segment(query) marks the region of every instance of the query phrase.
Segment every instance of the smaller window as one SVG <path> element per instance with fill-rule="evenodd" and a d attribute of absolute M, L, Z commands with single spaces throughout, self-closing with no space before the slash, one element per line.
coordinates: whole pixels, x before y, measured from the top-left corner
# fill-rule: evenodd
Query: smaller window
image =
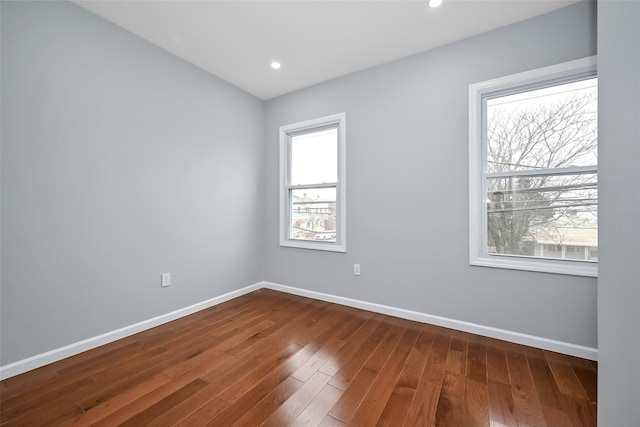
<path fill-rule="evenodd" d="M 346 252 L 345 203 L 346 198 L 345 189 L 345 114 L 344 113 L 280 127 L 280 246 L 341 252 Z"/>

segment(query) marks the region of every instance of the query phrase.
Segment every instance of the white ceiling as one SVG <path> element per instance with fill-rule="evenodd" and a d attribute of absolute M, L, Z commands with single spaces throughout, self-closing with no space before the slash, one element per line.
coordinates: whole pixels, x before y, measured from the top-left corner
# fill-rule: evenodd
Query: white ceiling
<path fill-rule="evenodd" d="M 433 10 L 424 1 L 403 1 L 399 0 L 375 1 L 360 0 L 342 1 L 324 0 L 320 1 L 300 0 L 278 1 L 263 0 L 155 1 L 93 1 L 75 1 L 79 5 L 248 92 L 262 99 L 267 99 L 343 75 L 384 63 L 561 8 L 578 0 L 445 0 L 443 5 Z M 283 63 L 280 70 L 272 70 L 269 65 L 274 59 Z"/>

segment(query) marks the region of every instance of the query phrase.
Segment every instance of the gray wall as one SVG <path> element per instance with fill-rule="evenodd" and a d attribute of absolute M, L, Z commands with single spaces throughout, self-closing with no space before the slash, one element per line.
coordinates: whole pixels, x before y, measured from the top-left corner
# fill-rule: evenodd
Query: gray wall
<path fill-rule="evenodd" d="M 157 316 L 260 281 L 263 277 L 261 231 L 263 102 L 68 2 L 2 2 L 2 248 L 1 365 Z M 161 289 L 159 277 L 161 272 L 172 272 L 172 287 Z"/>
<path fill-rule="evenodd" d="M 267 104 L 265 128 L 266 158 L 266 238 L 265 277 L 267 281 L 393 306 L 591 347 L 597 347 L 596 279 L 468 266 L 468 84 L 596 54 L 596 8 L 594 3 L 581 3 L 552 13 L 437 49 L 338 79 L 271 100 Z M 343 111 L 347 113 L 347 254 L 342 254 L 278 247 L 278 126 Z M 361 263 L 362 277 L 352 276 L 352 263 Z"/>
<path fill-rule="evenodd" d="M 640 383 L 640 103 L 640 2 L 624 2 L 600 1 L 598 5 L 599 114 L 600 238 L 599 278 L 598 282 L 599 394 L 598 415 L 600 426 L 637 426 L 640 422 L 638 387 Z"/>

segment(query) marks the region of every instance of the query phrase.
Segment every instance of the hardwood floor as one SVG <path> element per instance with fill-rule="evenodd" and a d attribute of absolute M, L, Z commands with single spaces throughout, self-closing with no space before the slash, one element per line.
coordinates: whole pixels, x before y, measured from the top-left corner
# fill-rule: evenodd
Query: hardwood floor
<path fill-rule="evenodd" d="M 575 427 L 596 425 L 596 363 L 551 352 L 263 289 L 170 323 L 1 382 L 1 426 L 49 425 L 154 426 L 346 426 L 406 426 Z"/>

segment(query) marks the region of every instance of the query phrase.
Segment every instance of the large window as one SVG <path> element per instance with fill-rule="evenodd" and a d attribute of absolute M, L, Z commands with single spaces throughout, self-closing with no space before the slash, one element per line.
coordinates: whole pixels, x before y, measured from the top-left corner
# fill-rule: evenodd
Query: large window
<path fill-rule="evenodd" d="M 280 127 L 280 245 L 301 248 L 342 252 L 346 252 L 345 213 L 345 152 L 345 113 L 330 116 Z"/>
<path fill-rule="evenodd" d="M 597 146 L 597 92 L 596 59 L 592 57 L 476 84 L 470 85 L 470 263 L 476 265 L 591 276 L 597 276 L 598 231 Z"/>

